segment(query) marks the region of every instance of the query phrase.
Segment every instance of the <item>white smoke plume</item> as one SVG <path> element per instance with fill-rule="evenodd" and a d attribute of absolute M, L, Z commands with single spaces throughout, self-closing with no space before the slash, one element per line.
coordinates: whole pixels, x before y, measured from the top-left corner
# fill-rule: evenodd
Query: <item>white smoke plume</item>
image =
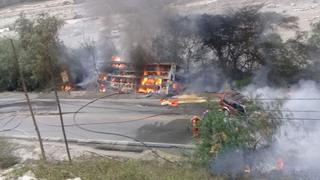
<path fill-rule="evenodd" d="M 318 165 L 320 162 L 320 152 L 319 154 L 320 143 L 319 139 L 320 135 L 320 85 L 313 81 L 300 81 L 298 84 L 286 89 L 276 89 L 268 87 L 258 88 L 257 89 L 253 86 L 247 87 L 243 92 L 252 97 L 258 96 L 264 101 L 273 101 L 277 99 L 285 99 L 281 109 L 284 115 L 283 120 L 284 123 L 278 135 L 275 143 L 272 148 L 270 155 L 274 157 L 270 158 L 275 164 L 275 159 L 279 158 L 283 158 L 285 162 L 285 166 L 286 170 L 303 171 L 316 170 L 320 170 Z"/>

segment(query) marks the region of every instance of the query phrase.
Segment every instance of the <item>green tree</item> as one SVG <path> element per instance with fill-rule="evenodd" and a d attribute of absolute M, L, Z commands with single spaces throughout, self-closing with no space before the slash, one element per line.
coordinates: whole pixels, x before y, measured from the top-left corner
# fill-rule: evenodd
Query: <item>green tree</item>
<path fill-rule="evenodd" d="M 265 111 L 271 107 L 269 107 L 257 102 L 247 102 L 246 113 L 228 117 L 221 110 L 220 112 L 218 105 L 212 105 L 211 110 L 204 118 L 201 122 L 200 127 L 200 139 L 198 143 L 197 159 L 202 163 L 206 164 L 210 160 L 215 159 L 218 155 L 231 150 L 247 150 L 254 151 L 269 145 L 273 142 L 282 122 L 282 115 L 281 111 Z M 279 109 L 280 103 L 272 104 L 272 109 Z"/>
<path fill-rule="evenodd" d="M 16 90 L 18 85 L 18 72 L 16 68 L 15 61 L 12 52 L 12 50 L 10 46 L 9 41 L 4 39 L 0 39 L 0 86 L 0 91 L 4 91 L 7 90 L 11 91 L 12 90 Z"/>
<path fill-rule="evenodd" d="M 55 70 L 56 79 L 59 75 L 58 60 L 58 55 L 57 51 L 60 43 L 58 36 L 58 32 L 63 23 L 56 18 L 44 14 L 39 16 L 36 20 L 30 20 L 22 15 L 16 22 L 16 29 L 19 37 L 20 45 L 19 58 L 22 63 L 23 71 L 26 77 L 27 77 L 26 81 L 29 88 L 33 90 L 35 89 L 47 87 L 51 77 L 49 71 L 50 65 L 49 58 Z"/>
<path fill-rule="evenodd" d="M 309 41 L 309 44 L 315 48 L 319 51 L 320 51 L 320 22 L 319 22 L 317 23 L 316 23 L 312 26 L 311 35 L 308 41 Z"/>
<path fill-rule="evenodd" d="M 274 13 L 265 13 L 260 12 L 261 6 L 248 6 L 234 12 L 231 12 L 227 15 L 210 15 L 206 14 L 201 16 L 198 22 L 200 35 L 203 40 L 203 44 L 211 49 L 213 53 L 212 60 L 215 66 L 219 67 L 229 77 L 233 80 L 238 80 L 251 76 L 253 72 L 257 70 L 262 66 L 266 64 L 266 59 L 264 55 L 265 48 L 264 44 L 272 33 L 275 26 L 281 26 L 288 29 L 288 28 L 292 29 L 296 28 L 296 18 L 288 17 Z"/>
<path fill-rule="evenodd" d="M 306 79 L 310 79 L 318 81 L 320 80 L 320 73 L 319 69 L 320 65 L 320 58 L 319 60 L 320 54 L 320 22 L 313 24 L 310 34 L 310 36 L 308 40 L 308 47 L 309 47 L 308 51 L 308 55 L 310 55 L 311 60 L 309 66 L 305 72 L 303 72 L 303 77 Z"/>
<path fill-rule="evenodd" d="M 268 79 L 270 85 L 285 86 L 296 83 L 299 81 L 302 76 L 302 74 L 306 72 L 310 62 L 310 57 L 308 53 L 308 46 L 301 37 L 297 36 L 295 39 L 291 39 L 286 42 L 282 42 L 280 37 L 278 41 L 272 41 L 275 39 L 271 39 L 264 45 L 266 46 L 265 50 L 266 66 L 269 67 Z"/>

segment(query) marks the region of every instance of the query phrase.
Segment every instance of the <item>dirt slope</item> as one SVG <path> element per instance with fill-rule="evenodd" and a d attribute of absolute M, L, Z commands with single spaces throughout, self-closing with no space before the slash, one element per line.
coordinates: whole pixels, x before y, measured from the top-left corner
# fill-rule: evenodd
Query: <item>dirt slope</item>
<path fill-rule="evenodd" d="M 73 47 L 77 47 L 84 36 L 96 39 L 98 38 L 99 31 L 106 29 L 102 24 L 100 17 L 88 17 L 83 6 L 83 2 L 88 0 L 47 0 L 49 1 L 44 1 L 29 3 L 23 3 L 3 8 L 0 8 L 0 37 L 11 35 L 13 35 L 12 31 L 12 25 L 18 17 L 20 13 L 24 13 L 28 17 L 34 17 L 42 13 L 48 13 L 57 16 L 65 21 L 65 25 L 61 32 L 61 36 L 67 45 Z M 251 5 L 264 4 L 263 11 L 272 11 L 285 14 L 299 17 L 299 23 L 301 30 L 309 30 L 312 23 L 320 21 L 320 0 L 271 0 L 267 1 L 261 0 L 177 0 L 169 6 L 174 9 L 183 14 L 194 14 L 211 13 L 215 14 L 225 12 L 232 9 L 236 9 L 244 6 Z"/>

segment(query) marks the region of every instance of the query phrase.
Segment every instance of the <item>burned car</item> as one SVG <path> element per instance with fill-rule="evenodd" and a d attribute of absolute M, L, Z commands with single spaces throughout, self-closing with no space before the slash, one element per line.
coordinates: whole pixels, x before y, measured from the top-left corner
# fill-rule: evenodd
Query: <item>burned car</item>
<path fill-rule="evenodd" d="M 222 110 L 223 110 L 226 116 L 233 115 L 239 115 L 246 114 L 246 109 L 245 105 L 248 100 L 245 96 L 238 92 L 234 91 L 229 91 L 222 93 L 220 97 L 219 98 L 219 105 L 221 109 Z"/>

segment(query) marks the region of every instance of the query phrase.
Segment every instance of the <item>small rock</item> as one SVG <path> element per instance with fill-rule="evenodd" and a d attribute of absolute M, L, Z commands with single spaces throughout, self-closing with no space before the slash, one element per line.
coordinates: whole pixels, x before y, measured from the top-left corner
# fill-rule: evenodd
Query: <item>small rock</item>
<path fill-rule="evenodd" d="M 296 3 L 291 3 L 290 5 L 294 7 L 295 5 L 296 7 Z"/>

